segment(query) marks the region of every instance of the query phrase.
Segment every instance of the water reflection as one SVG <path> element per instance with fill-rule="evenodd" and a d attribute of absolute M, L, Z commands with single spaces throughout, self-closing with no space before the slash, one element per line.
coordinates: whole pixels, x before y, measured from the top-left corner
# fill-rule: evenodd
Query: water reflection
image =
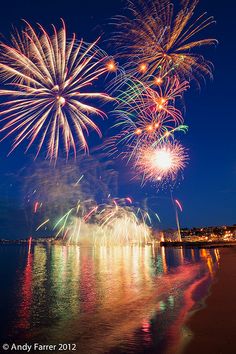
<path fill-rule="evenodd" d="M 11 315 L 5 335 L 5 340 L 11 338 L 20 342 L 63 343 L 77 343 L 77 347 L 80 354 L 97 353 L 156 353 L 175 353 L 181 338 L 181 330 L 187 314 L 205 294 L 219 263 L 219 250 L 206 250 L 174 248 L 165 249 L 151 246 L 141 247 L 137 246 L 84 248 L 73 246 L 41 246 L 37 245 L 31 249 L 31 254 L 25 249 L 23 260 L 24 268 L 20 270 L 14 284 L 10 289 L 6 289 L 14 300 L 7 310 Z M 14 252 L 22 252 L 20 245 Z"/>

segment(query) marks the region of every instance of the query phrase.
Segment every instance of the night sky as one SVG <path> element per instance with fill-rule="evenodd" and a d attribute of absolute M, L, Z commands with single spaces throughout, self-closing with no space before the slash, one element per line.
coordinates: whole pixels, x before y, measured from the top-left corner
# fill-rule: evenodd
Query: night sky
<path fill-rule="evenodd" d="M 183 144 L 189 149 L 190 161 L 184 172 L 184 180 L 174 190 L 174 196 L 182 202 L 184 210 L 180 218 L 182 226 L 190 227 L 197 226 L 232 224 L 236 223 L 236 207 L 235 203 L 236 187 L 236 163 L 235 159 L 236 143 L 235 135 L 236 129 L 235 94 L 236 72 L 235 68 L 236 58 L 235 23 L 236 3 L 232 0 L 219 1 L 213 0 L 201 0 L 198 8 L 199 12 L 206 11 L 216 19 L 216 24 L 205 31 L 206 37 L 213 37 L 219 40 L 219 46 L 209 48 L 202 52 L 214 63 L 214 81 L 208 80 L 202 84 L 200 92 L 194 85 L 185 96 L 185 103 L 186 107 L 185 122 L 189 127 L 189 134 L 178 136 Z M 76 33 L 78 38 L 83 37 L 85 41 L 93 41 L 101 34 L 100 47 L 109 52 L 109 47 L 106 41 L 112 29 L 107 25 L 111 17 L 121 12 L 124 3 L 118 0 L 54 1 L 17 1 L 5 1 L 1 8 L 0 21 L 0 32 L 8 39 L 13 26 L 20 27 L 22 17 L 32 23 L 38 22 L 49 29 L 51 23 L 59 25 L 61 17 L 66 21 L 68 33 Z M 137 200 L 147 197 L 153 198 L 155 206 L 162 220 L 162 228 L 174 226 L 174 214 L 168 191 L 157 192 L 153 186 L 145 186 L 142 190 L 138 183 L 130 180 L 129 176 L 126 172 L 127 166 L 119 164 L 120 179 L 119 192 L 120 196 L 130 195 Z M 0 144 L 0 179 L 1 223 L 6 216 L 4 212 L 5 194 L 7 188 L 11 189 L 10 196 L 16 206 L 20 203 L 19 185 L 7 186 L 9 179 L 8 174 L 16 174 L 19 169 L 30 164 L 31 159 L 30 154 L 25 155 L 23 147 L 19 148 L 11 155 L 7 157 L 10 146 L 10 140 Z"/>

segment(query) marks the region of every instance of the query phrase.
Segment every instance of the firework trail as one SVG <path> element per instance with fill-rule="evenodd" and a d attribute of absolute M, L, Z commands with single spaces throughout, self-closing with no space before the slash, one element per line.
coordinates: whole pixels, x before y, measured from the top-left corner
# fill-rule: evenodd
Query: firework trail
<path fill-rule="evenodd" d="M 100 76 L 113 70 L 111 60 L 97 45 L 98 40 L 88 45 L 82 40 L 78 41 L 74 35 L 69 40 L 64 22 L 62 20 L 62 28 L 58 31 L 53 25 L 53 34 L 50 36 L 41 25 L 38 25 L 39 35 L 30 24 L 26 22 L 26 28 L 22 33 L 18 32 L 12 38 L 12 45 L 0 44 L 1 49 L 0 72 L 1 78 L 6 82 L 7 88 L 0 90 L 0 94 L 4 99 L 0 113 L 2 127 L 0 132 L 5 134 L 2 140 L 13 134 L 15 137 L 11 151 L 27 140 L 27 151 L 36 140 L 38 141 L 37 156 L 43 145 L 47 144 L 47 156 L 50 160 L 57 159 L 61 142 L 62 140 L 67 157 L 71 149 L 76 156 L 76 152 L 79 148 L 87 152 L 88 148 L 86 137 L 92 128 L 101 137 L 101 131 L 93 120 L 93 116 L 105 117 L 105 113 L 90 103 L 91 100 L 101 99 L 106 101 L 111 99 L 107 94 L 95 91 L 90 88 Z"/>

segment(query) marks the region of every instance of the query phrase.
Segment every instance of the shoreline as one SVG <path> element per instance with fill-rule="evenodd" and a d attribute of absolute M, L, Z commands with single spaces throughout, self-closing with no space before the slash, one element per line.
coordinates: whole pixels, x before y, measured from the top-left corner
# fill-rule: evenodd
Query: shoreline
<path fill-rule="evenodd" d="M 212 294 L 212 287 L 217 281 L 218 283 L 217 273 L 218 275 L 219 268 L 213 273 L 215 273 L 214 277 L 205 294 L 201 299 L 200 301 L 195 303 L 194 308 L 191 309 L 187 315 L 184 323 L 182 327 L 182 336 L 181 341 L 176 354 L 186 354 L 186 350 L 193 340 L 195 336 L 195 335 L 192 328 L 190 328 L 190 324 L 192 319 L 197 313 L 206 309 L 207 307 L 207 301 Z"/>
<path fill-rule="evenodd" d="M 182 347 L 180 353 L 185 354 L 235 354 L 235 342 L 234 340 L 236 325 L 236 249 L 232 247 L 233 248 L 222 248 L 220 251 L 220 266 L 216 273 L 216 276 L 205 297 L 202 302 L 202 306 L 198 309 L 190 313 L 188 318 L 184 326 L 183 331 L 185 334 Z"/>
<path fill-rule="evenodd" d="M 236 241 L 221 241 L 223 240 L 211 242 L 207 241 L 180 241 L 182 242 L 177 241 L 169 242 L 170 241 L 162 242 L 164 241 L 158 242 L 155 240 L 145 243 L 130 243 L 129 246 L 140 245 L 144 246 L 153 245 L 158 245 L 165 248 L 203 248 L 207 249 L 212 248 L 231 248 L 236 247 Z M 27 245 L 28 247 L 29 242 L 31 245 L 44 244 L 56 245 L 77 246 L 86 246 L 90 245 L 94 246 L 94 243 L 69 243 L 63 240 L 56 240 L 52 238 L 39 239 L 35 238 L 29 239 L 18 239 L 14 240 L 0 239 L 0 245 Z M 128 244 L 120 244 L 123 246 Z"/>
<path fill-rule="evenodd" d="M 220 240 L 218 241 L 172 241 L 173 242 L 167 241 L 163 242 L 165 241 L 160 242 L 160 246 L 167 247 L 165 248 L 172 247 L 177 248 L 181 247 L 188 248 L 211 248 L 230 247 L 235 247 L 236 245 L 236 241 L 224 241 Z"/>

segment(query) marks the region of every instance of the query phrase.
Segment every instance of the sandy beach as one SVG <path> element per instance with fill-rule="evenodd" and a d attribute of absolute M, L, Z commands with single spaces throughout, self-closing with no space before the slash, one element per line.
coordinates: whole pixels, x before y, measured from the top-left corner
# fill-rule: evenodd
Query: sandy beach
<path fill-rule="evenodd" d="M 206 301 L 206 306 L 202 309 L 198 311 L 188 320 L 186 324 L 193 334 L 193 338 L 186 346 L 182 354 L 236 354 L 236 247 L 231 248 L 220 248 L 220 266 L 217 272 L 215 281 L 210 290 L 210 294 Z"/>

